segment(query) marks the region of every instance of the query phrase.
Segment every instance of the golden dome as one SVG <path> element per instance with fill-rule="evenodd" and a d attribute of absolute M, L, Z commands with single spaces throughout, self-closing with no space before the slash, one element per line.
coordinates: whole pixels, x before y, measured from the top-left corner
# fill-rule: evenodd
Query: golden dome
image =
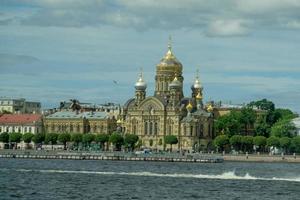
<path fill-rule="evenodd" d="M 201 94 L 199 93 L 201 92 L 199 92 L 196 97 L 197 100 L 201 100 L 203 98 Z"/>
<path fill-rule="evenodd" d="M 207 110 L 208 112 L 212 112 L 213 110 L 214 109 L 212 105 L 210 105 L 212 104 L 208 105 Z"/>
<path fill-rule="evenodd" d="M 193 108 L 193 106 L 190 101 L 189 103 L 186 107 L 186 109 L 190 112 Z"/>
<path fill-rule="evenodd" d="M 117 121 L 117 124 L 121 124 L 122 122 L 121 118 L 120 120 L 119 118 Z"/>
<path fill-rule="evenodd" d="M 165 67 L 170 67 L 172 68 L 175 67 L 180 69 L 176 71 L 182 72 L 180 71 L 182 71 L 182 65 L 175 56 L 172 51 L 171 41 L 170 40 L 172 39 L 169 39 L 168 50 L 164 57 L 161 59 L 159 64 L 157 64 L 157 67 L 160 68 L 165 69 Z"/>

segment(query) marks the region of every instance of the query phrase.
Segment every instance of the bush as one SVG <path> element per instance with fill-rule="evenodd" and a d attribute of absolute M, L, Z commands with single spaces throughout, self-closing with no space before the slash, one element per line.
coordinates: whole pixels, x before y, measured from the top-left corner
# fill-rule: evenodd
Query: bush
<path fill-rule="evenodd" d="M 71 141 L 73 142 L 78 146 L 81 141 L 82 143 L 83 138 L 83 134 L 79 133 L 75 133 L 71 135 Z"/>
<path fill-rule="evenodd" d="M 45 141 L 45 134 L 41 133 L 37 133 L 33 136 L 32 140 L 35 144 L 39 144 Z"/>
<path fill-rule="evenodd" d="M 300 136 L 295 136 L 297 137 L 292 138 L 291 143 L 291 147 L 292 151 L 299 153 L 300 153 Z"/>

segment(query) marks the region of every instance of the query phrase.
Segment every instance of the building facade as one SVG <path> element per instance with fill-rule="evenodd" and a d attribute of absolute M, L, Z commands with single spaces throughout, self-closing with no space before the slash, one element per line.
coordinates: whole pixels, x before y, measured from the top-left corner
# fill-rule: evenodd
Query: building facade
<path fill-rule="evenodd" d="M 16 99 L 10 98 L 0 98 L 0 113 L 4 113 L 6 112 L 15 114 L 13 113 L 40 113 L 41 111 L 41 103 L 39 102 L 33 102 L 27 101 L 23 98 Z"/>
<path fill-rule="evenodd" d="M 0 115 L 0 133 L 7 132 L 7 133 L 18 132 L 23 134 L 26 133 L 34 133 L 32 134 L 40 133 L 44 130 L 42 128 L 43 124 L 42 119 L 42 115 L 38 114 L 2 114 L 4 115 Z"/>
<path fill-rule="evenodd" d="M 193 84 L 192 84 L 190 97 L 184 97 L 183 90 L 183 82 L 184 78 L 182 74 L 183 66 L 174 55 L 170 43 L 167 52 L 156 67 L 155 86 L 154 96 L 146 96 L 147 85 L 144 80 L 142 72 L 139 76 L 138 80 L 135 85 L 135 95 L 125 103 L 122 114 L 120 118 L 120 123 L 122 123 L 122 131 L 124 134 L 128 133 L 138 135 L 144 147 L 159 150 L 165 149 L 164 140 L 165 136 L 169 135 L 173 135 L 177 137 L 178 141 L 178 145 L 173 145 L 173 149 L 180 150 L 199 150 L 207 148 L 213 136 L 213 122 L 212 109 L 209 105 L 207 109 L 203 106 L 203 88 L 200 82 L 198 74 L 197 75 Z"/>
<path fill-rule="evenodd" d="M 112 116 L 105 112 L 90 112 L 68 111 L 60 111 L 49 115 L 45 117 L 44 121 L 44 125 L 46 133 L 95 133 L 110 134 L 116 130 L 116 119 Z"/>

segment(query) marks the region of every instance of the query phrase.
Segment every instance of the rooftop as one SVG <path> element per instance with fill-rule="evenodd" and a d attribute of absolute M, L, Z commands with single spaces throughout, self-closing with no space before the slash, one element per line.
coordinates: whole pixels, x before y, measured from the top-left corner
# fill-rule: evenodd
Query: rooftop
<path fill-rule="evenodd" d="M 43 115 L 37 114 L 2 114 L 4 115 L 0 115 L 0 123 L 33 123 L 41 120 L 42 116 Z"/>

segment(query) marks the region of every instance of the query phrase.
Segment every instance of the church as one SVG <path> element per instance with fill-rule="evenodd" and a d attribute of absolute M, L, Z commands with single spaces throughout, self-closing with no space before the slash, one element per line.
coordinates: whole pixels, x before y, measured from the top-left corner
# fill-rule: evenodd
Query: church
<path fill-rule="evenodd" d="M 167 51 L 165 55 L 156 66 L 155 89 L 153 96 L 147 96 L 147 85 L 141 72 L 135 85 L 135 92 L 134 97 L 130 99 L 125 103 L 119 124 L 122 124 L 122 130 L 124 134 L 133 134 L 138 135 L 141 145 L 145 148 L 149 148 L 155 150 L 164 150 L 169 145 L 165 145 L 164 140 L 165 136 L 169 135 L 173 135 L 177 137 L 178 143 L 171 149 L 179 151 L 200 151 L 208 148 L 213 137 L 213 108 L 211 104 L 204 106 L 203 101 L 203 88 L 200 82 L 198 74 L 195 76 L 195 80 L 191 82 L 191 92 L 189 97 L 185 97 L 183 91 L 183 65 L 175 56 L 172 49 L 171 43 L 169 42 Z"/>

